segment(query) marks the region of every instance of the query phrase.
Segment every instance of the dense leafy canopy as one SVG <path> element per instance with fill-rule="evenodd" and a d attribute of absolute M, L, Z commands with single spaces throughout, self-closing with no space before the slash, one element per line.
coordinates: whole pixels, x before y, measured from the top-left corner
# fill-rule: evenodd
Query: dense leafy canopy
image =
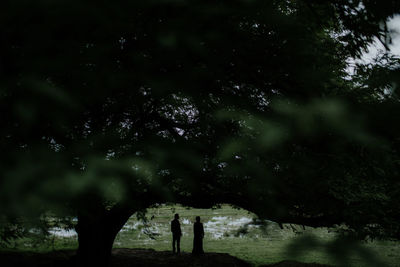
<path fill-rule="evenodd" d="M 358 67 L 351 78 L 347 71 L 349 58 L 359 56 L 376 37 L 386 44 L 390 41 L 385 21 L 400 11 L 399 1 L 355 1 L 343 0 L 321 1 L 250 1 L 177 1 L 29 1 L 5 1 L 0 16 L 1 31 L 0 54 L 0 145 L 1 149 L 0 212 L 3 222 L 22 217 L 34 218 L 50 210 L 54 215 L 84 218 L 113 218 L 124 214 L 114 227 L 117 232 L 130 215 L 155 203 L 174 202 L 197 207 L 210 207 L 219 203 L 230 203 L 253 211 L 260 216 L 282 223 L 288 222 L 314 226 L 344 224 L 362 236 L 398 237 L 400 232 L 398 203 L 400 196 L 399 175 L 399 130 L 396 122 L 400 109 L 396 89 L 398 82 L 398 60 L 386 53 L 373 64 Z"/>

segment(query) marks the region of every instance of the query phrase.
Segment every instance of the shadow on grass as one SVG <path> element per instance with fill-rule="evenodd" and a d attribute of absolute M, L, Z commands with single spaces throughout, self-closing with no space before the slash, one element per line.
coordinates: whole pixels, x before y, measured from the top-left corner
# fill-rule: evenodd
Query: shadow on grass
<path fill-rule="evenodd" d="M 211 267 L 232 266 L 239 267 L 252 267 L 251 264 L 226 253 L 207 253 L 203 255 L 194 256 L 190 253 L 183 253 L 179 255 L 175 255 L 168 251 L 157 251 L 149 249 L 124 249 L 114 249 L 112 255 L 111 266 L 115 266 L 122 267 L 126 266 L 147 267 L 163 267 L 167 266 L 184 267 L 204 266 Z M 46 253 L 21 252 L 15 251 L 0 251 L 0 261 L 2 267 L 21 266 L 41 266 L 45 267 L 56 266 L 60 267 L 75 266 L 74 260 L 75 250 L 62 250 Z M 285 261 L 280 263 L 262 266 L 272 266 L 287 267 L 302 266 L 315 267 L 328 265 L 308 264 L 291 261 Z"/>

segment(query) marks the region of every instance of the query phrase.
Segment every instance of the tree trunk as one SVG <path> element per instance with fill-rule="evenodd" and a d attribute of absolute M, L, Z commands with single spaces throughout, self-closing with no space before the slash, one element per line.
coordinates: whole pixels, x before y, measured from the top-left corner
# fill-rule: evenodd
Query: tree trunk
<path fill-rule="evenodd" d="M 116 234 L 111 232 L 103 223 L 98 225 L 93 225 L 90 227 L 89 225 L 81 226 L 78 235 L 78 241 L 79 245 L 77 253 L 78 258 L 79 266 L 108 266 L 111 254 L 111 251 Z"/>
<path fill-rule="evenodd" d="M 88 212 L 78 215 L 78 222 L 76 229 L 78 236 L 78 243 L 79 245 L 77 255 L 78 266 L 95 266 L 104 267 L 109 266 L 113 244 L 117 234 L 129 218 L 134 212 L 128 209 L 114 208 L 108 211 L 104 210 L 98 210 L 95 212 Z"/>

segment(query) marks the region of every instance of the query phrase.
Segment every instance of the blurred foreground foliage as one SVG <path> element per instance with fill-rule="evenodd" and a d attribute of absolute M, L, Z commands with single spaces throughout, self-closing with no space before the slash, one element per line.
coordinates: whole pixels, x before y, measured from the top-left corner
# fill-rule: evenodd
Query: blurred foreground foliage
<path fill-rule="evenodd" d="M 335 266 L 354 266 L 355 264 L 351 262 L 351 258 L 355 256 L 360 258 L 363 266 L 380 266 L 384 267 L 388 266 L 386 262 L 375 254 L 372 250 L 366 247 L 356 239 L 348 236 L 342 236 L 330 241 L 323 241 L 311 235 L 306 235 L 298 239 L 288 246 L 288 253 L 289 257 L 297 257 L 312 252 L 319 251 L 323 251 L 332 258 L 332 260 L 336 263 Z"/>
<path fill-rule="evenodd" d="M 22 217 L 31 222 L 50 211 L 56 217 L 76 217 L 81 256 L 100 249 L 109 250 L 117 232 L 131 215 L 156 203 L 173 202 L 195 207 L 211 207 L 219 203 L 228 203 L 245 208 L 264 218 L 279 222 L 315 226 L 347 225 L 359 237 L 398 238 L 400 233 L 399 187 L 399 127 L 397 122 L 400 106 L 396 90 L 399 83 L 399 59 L 387 52 L 370 64 L 356 66 L 353 76 L 347 72 L 349 58 L 360 56 L 376 38 L 387 46 L 391 40 L 385 21 L 400 11 L 399 1 L 350 1 L 346 0 L 316 1 L 255 0 L 215 1 L 75 1 L 4 1 L 0 16 L 1 31 L 0 54 L 0 158 L 0 209 L 3 240 L 19 236 L 19 227 L 11 227 Z"/>

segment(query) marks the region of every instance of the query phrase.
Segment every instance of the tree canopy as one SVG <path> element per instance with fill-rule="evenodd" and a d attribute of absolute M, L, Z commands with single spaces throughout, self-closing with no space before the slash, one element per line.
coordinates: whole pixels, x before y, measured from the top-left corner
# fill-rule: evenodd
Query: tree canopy
<path fill-rule="evenodd" d="M 398 175 L 399 151 L 397 118 L 400 111 L 396 90 L 398 82 L 398 59 L 387 53 L 369 65 L 358 66 L 351 77 L 347 71 L 349 57 L 359 57 L 377 37 L 386 46 L 391 39 L 385 21 L 400 11 L 399 1 L 355 1 L 343 0 L 321 1 L 252 0 L 186 1 L 177 0 L 151 1 L 19 1 L 5 1 L 1 12 L 0 73 L 1 155 L 0 212 L 7 223 L 21 217 L 36 218 L 48 210 L 59 216 L 78 216 L 77 228 L 81 254 L 90 254 L 89 248 L 110 250 L 116 234 L 130 215 L 156 203 L 173 202 L 196 207 L 211 207 L 219 203 L 229 203 L 251 210 L 261 217 L 283 223 L 287 222 L 313 226 L 344 224 L 360 236 L 399 238 L 399 203 L 400 191 Z M 96 238 L 107 240 L 102 243 L 84 235 L 91 230 L 104 233 Z"/>

